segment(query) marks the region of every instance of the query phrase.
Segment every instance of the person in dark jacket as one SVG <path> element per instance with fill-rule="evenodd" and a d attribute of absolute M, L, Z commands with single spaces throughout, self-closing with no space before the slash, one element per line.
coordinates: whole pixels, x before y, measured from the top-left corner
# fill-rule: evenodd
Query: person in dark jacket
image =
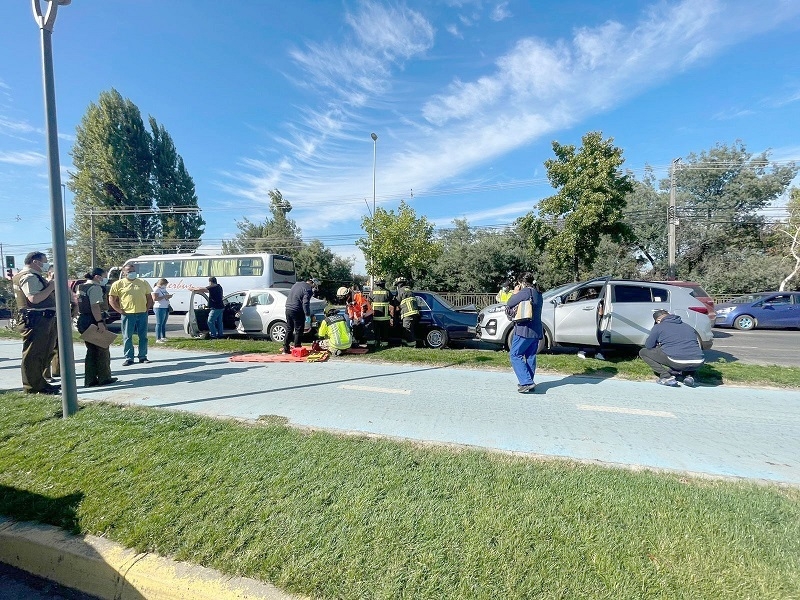
<path fill-rule="evenodd" d="M 287 297 L 285 309 L 287 329 L 281 354 L 290 354 L 290 334 L 296 348 L 301 347 L 302 332 L 311 330 L 311 315 L 310 300 L 319 285 L 319 280 L 312 277 L 303 282 L 296 282 L 291 288 Z"/>
<path fill-rule="evenodd" d="M 223 335 L 223 318 L 225 306 L 223 300 L 223 287 L 217 281 L 216 277 L 212 276 L 208 278 L 209 284 L 205 287 L 191 287 L 191 291 L 200 291 L 208 293 L 208 304 L 209 312 L 208 319 L 209 335 L 210 339 L 222 339 Z"/>
<path fill-rule="evenodd" d="M 657 383 L 663 385 L 674 387 L 678 385 L 676 375 L 683 376 L 683 383 L 690 387 L 694 385 L 694 379 L 692 375 L 704 362 L 704 355 L 699 343 L 695 329 L 682 321 L 678 315 L 671 314 L 665 310 L 659 310 L 654 312 L 653 316 L 655 323 L 645 343 L 645 347 L 640 350 L 639 355 L 653 370 L 658 377 Z"/>
<path fill-rule="evenodd" d="M 537 286 L 535 276 L 531 273 L 525 273 L 522 277 L 512 296 L 507 300 L 507 314 L 512 318 L 519 304 L 524 301 L 530 300 L 533 308 L 533 318 L 529 320 L 519 321 L 515 323 L 510 352 L 510 362 L 518 381 L 518 393 L 533 393 L 536 387 L 534 380 L 539 342 L 543 336 L 543 330 L 541 318 L 542 306 L 542 295 Z"/>

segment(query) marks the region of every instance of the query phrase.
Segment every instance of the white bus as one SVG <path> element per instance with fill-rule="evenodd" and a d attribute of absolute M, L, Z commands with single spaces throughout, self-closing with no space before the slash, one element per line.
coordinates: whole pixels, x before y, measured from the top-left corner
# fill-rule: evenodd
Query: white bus
<path fill-rule="evenodd" d="M 192 286 L 203 287 L 208 286 L 208 278 L 214 275 L 226 294 L 237 291 L 244 291 L 255 288 L 289 287 L 297 281 L 293 259 L 287 256 L 263 253 L 235 255 L 170 254 L 158 255 L 146 255 L 126 260 L 125 265 L 134 264 L 140 277 L 148 281 L 153 288 L 159 279 L 164 278 L 168 280 L 167 290 L 174 295 L 169 302 L 176 312 L 188 312 Z"/>

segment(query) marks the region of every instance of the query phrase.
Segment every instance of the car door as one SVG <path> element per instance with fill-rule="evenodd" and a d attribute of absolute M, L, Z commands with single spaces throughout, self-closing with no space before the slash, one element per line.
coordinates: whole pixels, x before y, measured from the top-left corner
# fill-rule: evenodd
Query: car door
<path fill-rule="evenodd" d="M 239 321 L 238 313 L 243 305 L 246 294 L 245 292 L 237 292 L 223 297 L 224 310 L 223 308 L 223 332 L 236 332 Z"/>
<path fill-rule="evenodd" d="M 670 296 L 668 288 L 640 282 L 613 282 L 608 291 L 610 296 L 605 308 L 607 321 L 602 335 L 605 343 L 616 345 L 633 345 L 642 346 L 647 338 L 653 325 L 653 311 L 661 309 L 670 311 Z"/>
<path fill-rule="evenodd" d="M 775 294 L 765 298 L 754 307 L 754 316 L 757 320 L 758 326 L 763 327 L 775 328 L 794 327 L 797 321 L 796 316 L 797 305 L 793 303 L 792 293 L 785 293 Z"/>
<path fill-rule="evenodd" d="M 240 330 L 244 330 L 245 333 L 258 334 L 266 334 L 265 327 L 269 322 L 268 316 L 270 311 L 269 307 L 274 303 L 274 299 L 270 293 L 264 290 L 253 290 L 248 292 L 243 305 L 240 311 Z"/>
<path fill-rule="evenodd" d="M 554 343 L 594 346 L 598 344 L 597 338 L 598 324 L 598 306 L 602 306 L 606 279 L 600 281 L 596 280 L 582 284 L 560 296 L 555 305 L 554 313 Z"/>

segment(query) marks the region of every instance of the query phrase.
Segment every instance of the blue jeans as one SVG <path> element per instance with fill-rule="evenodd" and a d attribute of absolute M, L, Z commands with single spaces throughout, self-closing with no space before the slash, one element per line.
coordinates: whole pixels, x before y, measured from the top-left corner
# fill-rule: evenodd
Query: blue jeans
<path fill-rule="evenodd" d="M 208 325 L 211 338 L 218 339 L 222 339 L 223 329 L 223 309 L 210 309 L 208 317 Z"/>
<path fill-rule="evenodd" d="M 148 320 L 148 312 L 134 313 L 122 315 L 121 322 L 124 355 L 127 360 L 134 360 L 133 335 L 138 335 L 138 358 L 142 359 L 147 357 L 148 342 L 147 338 Z"/>
<path fill-rule="evenodd" d="M 155 329 L 156 339 L 166 339 L 166 325 L 169 312 L 169 308 L 162 308 L 154 307 L 154 312 L 156 323 Z"/>
<path fill-rule="evenodd" d="M 538 346 L 539 342 L 539 338 L 527 338 L 514 335 L 512 341 L 510 352 L 510 362 L 520 385 L 530 385 L 534 383 Z"/>

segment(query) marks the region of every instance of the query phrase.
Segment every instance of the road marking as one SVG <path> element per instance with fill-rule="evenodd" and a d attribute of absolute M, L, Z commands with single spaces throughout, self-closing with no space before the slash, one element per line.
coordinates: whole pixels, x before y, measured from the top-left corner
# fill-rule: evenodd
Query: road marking
<path fill-rule="evenodd" d="M 669 418 L 676 418 L 676 414 L 666 411 L 657 411 L 641 409 L 617 407 L 605 406 L 583 405 L 577 405 L 577 408 L 580 410 L 628 414 Z"/>
<path fill-rule="evenodd" d="M 411 390 L 389 388 L 342 384 L 338 387 L 341 389 L 363 391 L 383 393 L 409 395 L 411 394 Z"/>

